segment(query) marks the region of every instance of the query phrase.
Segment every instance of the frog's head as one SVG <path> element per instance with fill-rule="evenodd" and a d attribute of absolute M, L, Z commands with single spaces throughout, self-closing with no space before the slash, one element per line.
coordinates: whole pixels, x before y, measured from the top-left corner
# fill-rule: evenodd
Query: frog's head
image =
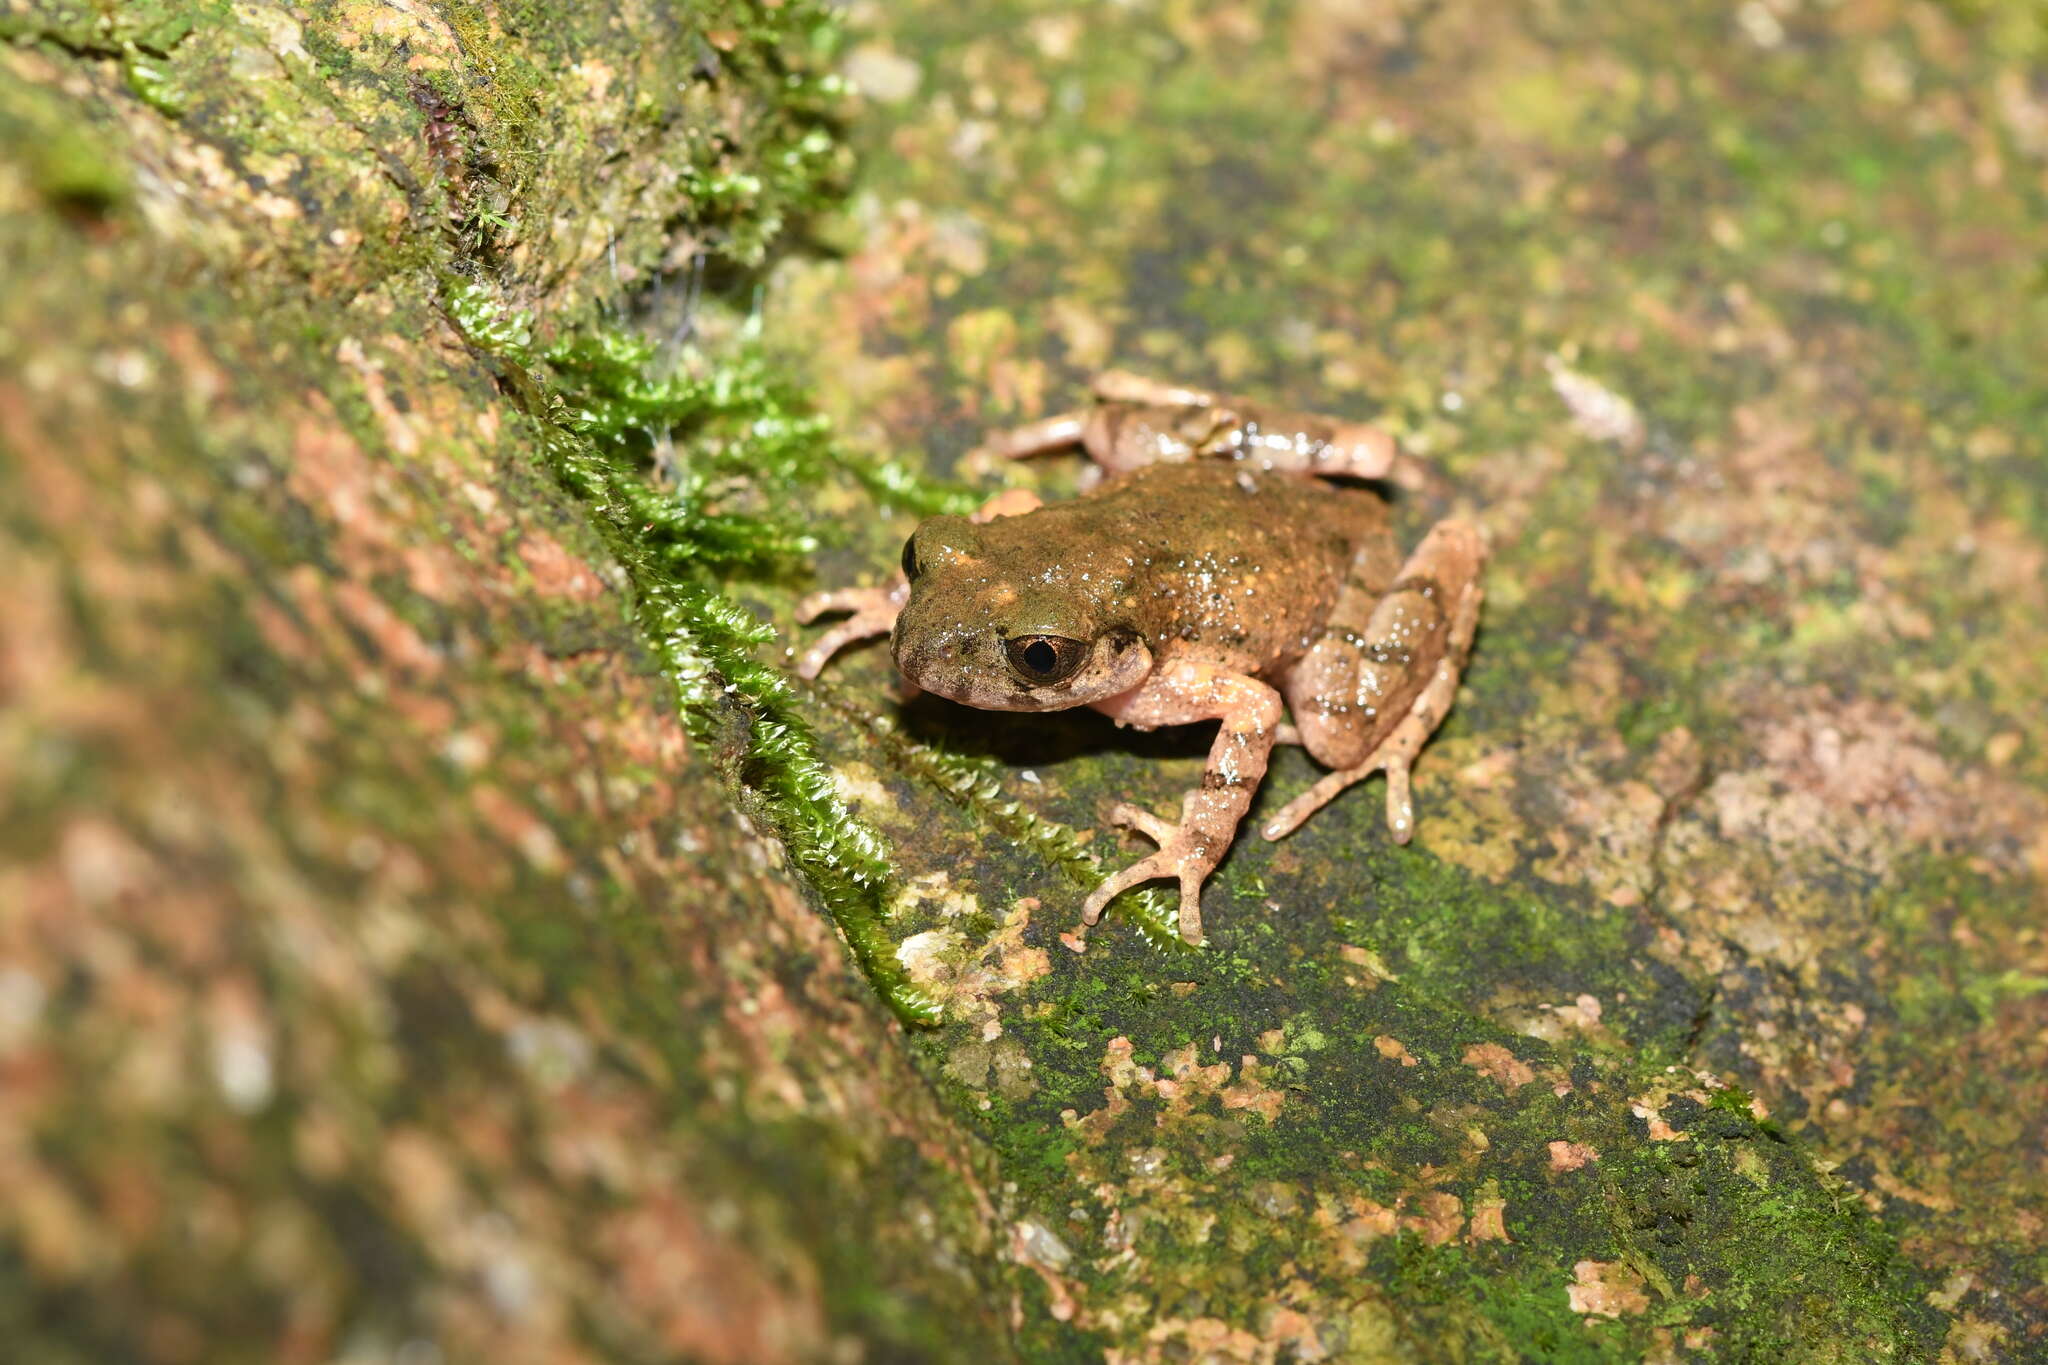
<path fill-rule="evenodd" d="M 1098 606 L 1103 594 L 1066 579 L 1059 567 L 1028 547 L 1007 544 L 1013 537 L 953 516 L 928 519 L 904 545 L 903 566 L 911 591 L 892 632 L 892 651 L 903 676 L 921 689 L 982 710 L 1045 711 L 1082 706 L 1132 689 L 1151 671 L 1151 655 L 1136 629 Z"/>

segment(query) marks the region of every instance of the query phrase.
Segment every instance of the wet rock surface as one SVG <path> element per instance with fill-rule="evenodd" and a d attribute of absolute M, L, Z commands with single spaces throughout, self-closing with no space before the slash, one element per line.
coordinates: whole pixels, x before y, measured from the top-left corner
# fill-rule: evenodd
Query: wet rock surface
<path fill-rule="evenodd" d="M 807 7 L 578 17 L 527 6 L 0 7 L 0 256 L 36 262 L 0 298 L 0 1328 L 34 1360 L 442 1359 L 2025 1360 L 2047 1351 L 2048 759 L 2038 732 L 2048 634 L 2041 232 L 2048 157 L 2043 35 L 2021 10 L 1857 1 L 1717 7 L 1326 3 L 856 7 L 847 46 Z M 1091 716 L 1001 717 L 891 699 L 881 651 L 859 652 L 785 701 L 830 776 L 807 810 L 848 812 L 881 837 L 892 873 L 864 947 L 938 1023 L 906 1031 L 864 980 L 763 776 L 759 707 L 684 702 L 617 509 L 559 476 L 569 397 L 541 342 L 623 323 L 667 346 L 750 306 L 760 277 L 764 342 L 854 442 L 972 482 L 1070 490 L 1074 464 L 955 468 L 983 432 L 1068 407 L 1107 363 L 1386 423 L 1446 477 L 1397 507 L 1408 527 L 1456 510 L 1494 535 L 1486 618 L 1456 711 L 1416 767 L 1416 841 L 1389 841 L 1375 784 L 1347 793 L 1284 844 L 1242 843 L 1204 894 L 1210 948 L 1158 946 L 1134 904 L 1082 936 L 1077 907 L 1095 878 L 1138 853 L 1101 825 L 1115 799 L 1168 811 L 1199 770 L 1207 735 L 1128 735 Z M 824 535 L 818 582 L 883 575 L 913 519 L 843 479 L 780 509 Z M 799 582 L 769 574 L 738 593 L 792 644 Z M 836 115 L 865 154 L 849 207 L 821 217 L 844 168 Z M 1298 752 L 1276 763 L 1253 819 L 1313 780 Z M 772 256 L 794 222 L 829 250 Z M 836 64 L 855 98 L 790 75 Z"/>
<path fill-rule="evenodd" d="M 874 149 L 847 260 L 788 268 L 774 316 L 789 335 L 824 339 L 826 406 L 870 441 L 950 468 L 987 431 L 1075 406 L 1090 372 L 1110 364 L 1389 424 L 1447 477 L 1401 507 L 1413 529 L 1448 508 L 1481 520 L 1496 538 L 1486 617 L 1456 713 L 1417 767 L 1415 843 L 1390 843 L 1373 786 L 1351 791 L 1278 847 L 1244 838 L 1204 897 L 1210 952 L 1148 949 L 1128 918 L 1076 935 L 1085 871 L 1050 877 L 969 802 L 949 807 L 863 723 L 893 717 L 903 739 L 985 757 L 994 801 L 1083 833 L 1105 871 L 1145 851 L 1102 824 L 1117 798 L 1169 813 L 1199 769 L 1202 738 L 1132 737 L 1086 717 L 1012 719 L 886 700 L 881 650 L 851 662 L 827 693 L 849 716 L 837 752 L 887 778 L 866 809 L 938 891 L 905 903 L 903 935 L 951 935 L 924 966 L 949 1022 L 915 1044 L 955 1086 L 1065 1256 L 1012 1248 L 1044 1278 L 1049 1312 L 1125 1358 L 2024 1358 L 2048 1350 L 2043 1259 L 2048 830 L 2038 659 L 2048 656 L 2042 387 L 2021 359 L 2048 340 L 2036 255 L 2044 180 L 2039 30 L 1931 6 L 1316 5 L 1130 6 L 1082 17 L 1031 7 L 878 6 L 871 49 L 918 71 L 915 102 L 877 96 L 862 126 Z M 1072 463 L 960 471 L 1060 493 Z M 1283 754 L 1252 818 L 1311 781 L 1312 765 Z M 880 571 L 903 521 L 828 572 Z M 996 1046 L 1028 1060 L 999 1085 L 983 1059 Z"/>

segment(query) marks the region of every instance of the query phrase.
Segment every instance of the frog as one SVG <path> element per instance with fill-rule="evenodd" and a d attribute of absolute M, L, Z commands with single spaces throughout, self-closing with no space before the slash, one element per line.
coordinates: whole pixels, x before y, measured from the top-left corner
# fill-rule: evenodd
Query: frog
<path fill-rule="evenodd" d="M 1112 370 L 1093 381 L 1093 405 L 996 436 L 984 448 L 1011 460 L 1079 447 L 1098 473 L 1076 498 L 1048 504 L 1022 488 L 996 494 L 971 515 L 927 518 L 905 541 L 898 572 L 884 586 L 817 591 L 796 604 L 800 624 L 846 612 L 795 661 L 798 675 L 814 679 L 847 644 L 885 634 L 906 686 L 985 711 L 1041 712 L 1086 707 L 1137 730 L 1210 722 L 1219 725 L 1199 783 L 1183 796 L 1177 821 L 1124 801 L 1107 810 L 1108 823 L 1152 840 L 1157 850 L 1099 882 L 1081 906 L 1082 924 L 1093 926 L 1116 895 L 1150 880 L 1178 883 L 1177 931 L 1188 944 L 1204 943 L 1200 890 L 1235 840 L 1278 745 L 1298 745 L 1329 772 L 1262 822 L 1264 839 L 1281 840 L 1348 787 L 1383 772 L 1390 836 L 1404 845 L 1413 835 L 1412 767 L 1456 697 L 1479 623 L 1488 539 L 1471 520 L 1439 519 L 1404 557 L 1394 535 L 1391 506 L 1374 482 L 1414 483 L 1413 461 L 1384 429 Z"/>

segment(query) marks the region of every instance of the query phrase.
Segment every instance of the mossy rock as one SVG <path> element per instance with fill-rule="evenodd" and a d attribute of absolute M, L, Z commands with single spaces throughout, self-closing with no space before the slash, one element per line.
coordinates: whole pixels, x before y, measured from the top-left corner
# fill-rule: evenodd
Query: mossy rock
<path fill-rule="evenodd" d="M 0 295 L 0 1112 L 0 1331 L 30 1360 L 319 1358 L 1388 1360 L 2029 1359 L 2043 1342 L 2047 759 L 2032 732 L 2048 641 L 2042 381 L 2040 34 L 2026 8 L 1360 6 L 894 7 L 847 46 L 813 5 L 574 12 L 516 4 L 0 8 L 0 251 L 40 265 Z M 1410 529 L 1457 507 L 1495 534 L 1486 621 L 1458 708 L 1417 769 L 1418 838 L 1396 847 L 1362 787 L 1281 845 L 1238 848 L 1211 885 L 1206 950 L 1160 934 L 1156 894 L 1077 934 L 1080 896 L 1133 850 L 1100 830 L 1111 799 L 1168 807 L 1197 770 L 1203 739 L 894 702 L 875 650 L 807 686 L 785 674 L 799 591 L 885 572 L 916 515 L 962 504 L 993 471 L 955 462 L 985 431 L 1065 406 L 1110 362 L 1386 422 L 1446 477 L 1396 509 Z M 843 214 L 845 117 L 872 154 Z M 1268 803 L 1310 780 L 1297 754 L 1269 777 Z M 1068 491 L 1053 461 L 1004 476 Z"/>

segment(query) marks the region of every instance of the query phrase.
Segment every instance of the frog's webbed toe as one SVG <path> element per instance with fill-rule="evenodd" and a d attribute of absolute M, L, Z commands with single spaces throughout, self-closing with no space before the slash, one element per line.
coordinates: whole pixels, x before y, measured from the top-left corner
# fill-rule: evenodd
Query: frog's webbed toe
<path fill-rule="evenodd" d="M 1338 475 L 1362 478 L 1384 478 L 1395 468 L 1399 453 L 1394 437 L 1384 429 L 1370 423 L 1344 422 L 1336 424 L 1326 439 L 1318 439 L 1320 433 L 1307 434 L 1297 438 L 1307 464 L 1305 472 L 1321 475 Z"/>
<path fill-rule="evenodd" d="M 1131 803 L 1121 802 L 1111 808 L 1108 817 L 1111 823 L 1118 826 L 1137 830 L 1164 848 L 1180 833 L 1180 826 Z"/>
<path fill-rule="evenodd" d="M 810 594 L 799 601 L 794 612 L 799 623 L 808 624 L 826 613 L 849 612 L 848 618 L 827 630 L 799 658 L 795 671 L 805 679 L 815 678 L 838 651 L 856 641 L 891 632 L 908 594 L 908 582 L 900 577 L 888 587 L 827 590 Z"/>
<path fill-rule="evenodd" d="M 1413 835 L 1413 812 L 1410 782 L 1412 753 L 1401 753 L 1403 730 L 1397 729 L 1364 763 L 1330 773 L 1287 804 L 1262 826 L 1261 836 L 1271 842 L 1285 837 L 1348 787 L 1376 772 L 1385 771 L 1388 780 L 1387 811 L 1388 826 L 1396 842 L 1406 844 Z M 1419 739 L 1413 747 L 1420 748 Z"/>
<path fill-rule="evenodd" d="M 1196 946 L 1203 942 L 1199 888 L 1220 860 L 1221 851 L 1212 840 L 1189 826 L 1176 824 L 1128 803 L 1120 803 L 1108 813 L 1112 823 L 1138 831 L 1161 845 L 1158 851 L 1104 880 L 1087 898 L 1082 911 L 1083 922 L 1092 925 L 1098 921 L 1109 902 L 1122 892 L 1149 880 L 1177 879 L 1180 889 L 1178 930 L 1185 941 Z"/>
<path fill-rule="evenodd" d="M 1097 922 L 1109 902 L 1124 891 L 1148 881 L 1179 876 L 1171 860 L 1163 852 L 1147 858 L 1106 880 L 1090 895 L 1083 908 L 1083 923 L 1091 925 Z M 1199 878 L 1190 879 L 1182 877 L 1182 894 L 1179 917 L 1179 932 L 1186 942 L 1197 946 L 1203 942 L 1199 903 Z"/>

